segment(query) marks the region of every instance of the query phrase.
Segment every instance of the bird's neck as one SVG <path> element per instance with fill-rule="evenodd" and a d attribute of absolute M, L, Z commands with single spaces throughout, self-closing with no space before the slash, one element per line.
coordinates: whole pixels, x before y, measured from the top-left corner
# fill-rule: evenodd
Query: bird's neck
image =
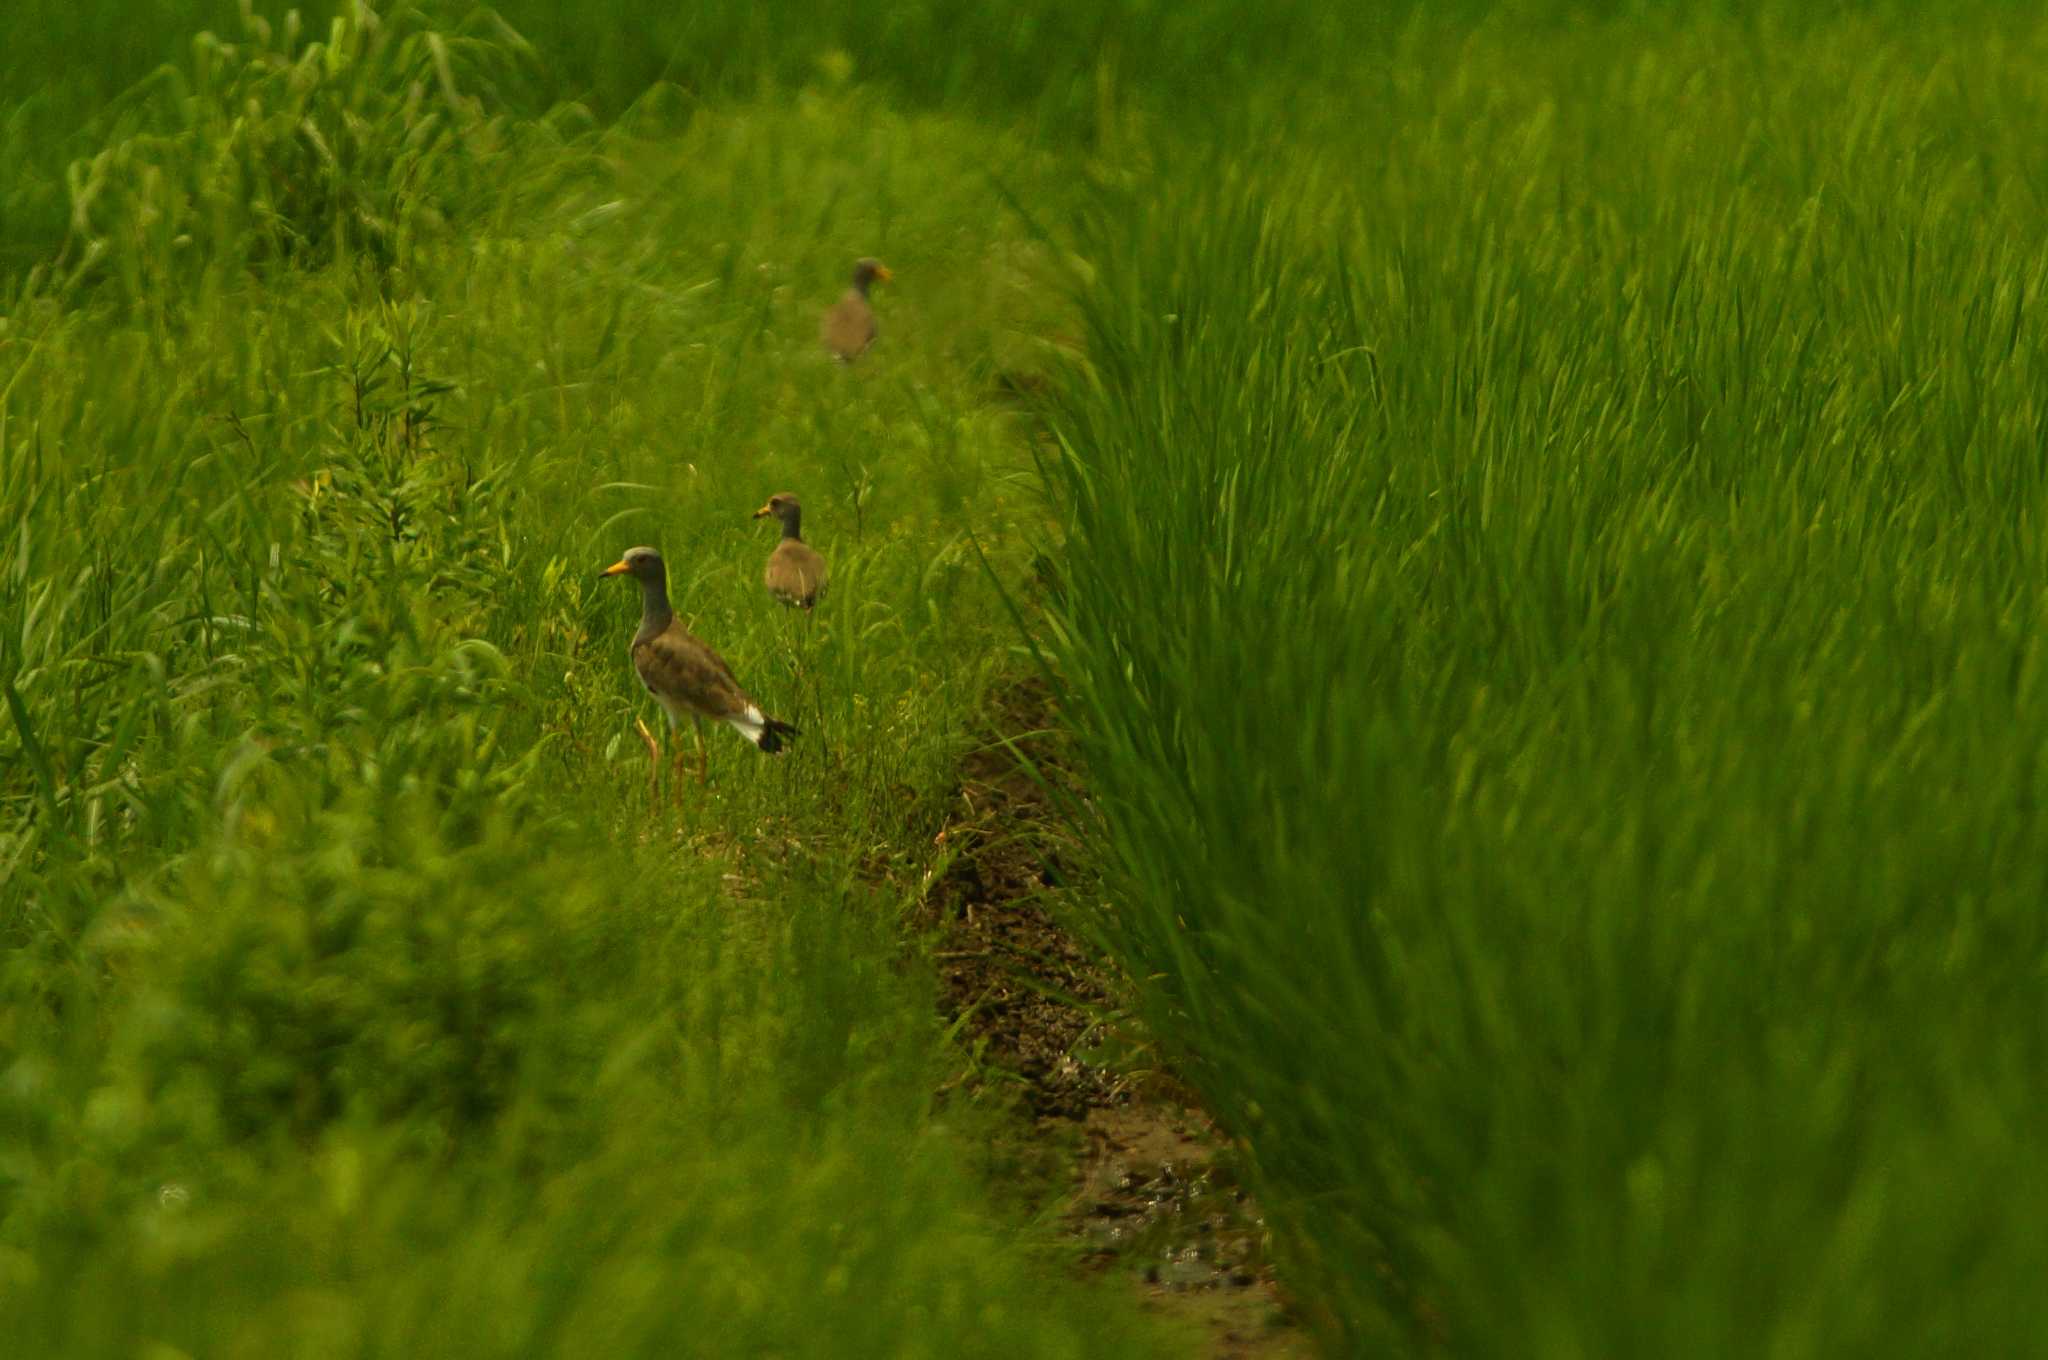
<path fill-rule="evenodd" d="M 857 276 L 852 281 L 852 290 L 865 300 L 869 295 L 870 280 Z"/>
<path fill-rule="evenodd" d="M 657 635 L 666 629 L 675 617 L 669 601 L 665 580 L 641 581 L 643 609 L 639 637 L 643 639 Z"/>
<path fill-rule="evenodd" d="M 782 539 L 800 541 L 800 511 L 792 509 L 786 511 L 781 515 L 782 531 Z"/>

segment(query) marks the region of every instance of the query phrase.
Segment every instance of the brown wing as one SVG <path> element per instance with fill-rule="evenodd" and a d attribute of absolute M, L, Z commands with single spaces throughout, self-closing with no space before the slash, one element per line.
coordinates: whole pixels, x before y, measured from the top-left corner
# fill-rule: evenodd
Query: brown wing
<path fill-rule="evenodd" d="M 873 311 L 867 300 L 856 290 L 849 290 L 824 316 L 820 330 L 821 341 L 827 349 L 843 361 L 851 361 L 865 351 L 876 337 L 877 327 Z"/>
<path fill-rule="evenodd" d="M 636 669 L 647 689 L 676 717 L 688 712 L 717 720 L 745 714 L 753 705 L 720 655 L 686 630 L 679 620 L 673 620 L 663 632 L 635 644 L 631 652 Z"/>
<path fill-rule="evenodd" d="M 810 608 L 822 594 L 827 578 L 827 567 L 821 555 L 800 540 L 783 539 L 771 554 L 764 573 L 764 581 L 771 595 L 784 604 Z"/>

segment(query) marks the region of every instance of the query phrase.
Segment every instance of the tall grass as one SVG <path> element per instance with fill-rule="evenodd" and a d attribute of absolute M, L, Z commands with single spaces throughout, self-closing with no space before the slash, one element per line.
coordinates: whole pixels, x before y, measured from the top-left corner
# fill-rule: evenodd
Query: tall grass
<path fill-rule="evenodd" d="M 2035 1353 L 2043 1333 L 2044 1077 L 2048 1077 L 2044 656 L 2047 233 L 2024 134 L 2048 109 L 2039 21 L 1962 24 L 1935 41 L 1893 21 L 1844 15 L 1807 27 L 1702 18 L 1533 35 L 1501 27 L 1424 37 L 1338 109 L 1290 111 L 1211 148 L 1163 145 L 1154 171 L 1103 191 L 1080 225 L 1090 362 L 1062 384 L 1054 487 L 1071 529 L 1059 649 L 1120 894 L 1096 923 L 1223 1120 L 1246 1141 L 1300 1284 L 1341 1352 L 1561 1356 Z"/>
<path fill-rule="evenodd" d="M 651 103 L 623 128 L 521 116 L 484 77 L 523 58 L 390 11 L 379 28 L 258 29 L 194 53 L 74 177 L 69 253 L 16 284 L 0 324 L 0 1326 L 19 1355 L 1060 1355 L 1149 1352 L 1148 1326 L 1061 1280 L 986 1202 L 983 1112 L 932 1100 L 952 1069 L 925 974 L 902 939 L 985 680 L 1010 641 L 960 529 L 1015 545 L 1028 498 L 1009 421 L 976 395 L 1048 305 L 977 166 L 1040 173 L 1003 133 L 894 112 L 853 89 L 807 107 L 747 103 L 680 116 Z M 636 541 L 664 548 L 679 609 L 802 740 L 773 762 L 715 733 L 709 788 L 665 786 L 650 810 L 635 717 L 657 721 L 624 656 L 638 603 L 596 572 Z M 775 490 L 799 491 L 836 581 L 814 618 L 789 619 L 758 583 L 770 543 L 748 514 Z M 872 361 L 841 372 L 815 351 L 815 315 L 870 250 L 898 269 Z"/>
<path fill-rule="evenodd" d="M 983 1202 L 975 1109 L 931 1102 L 951 1059 L 898 937 L 980 689 L 1011 649 L 968 535 L 1007 565 L 1046 529 L 1010 423 L 982 395 L 1080 317 L 1088 352 L 1055 392 L 1053 486 L 1068 548 L 1054 628 L 1119 897 L 1094 927 L 1137 980 L 1157 1032 L 1247 1150 L 1303 1304 L 1338 1353 L 1824 1355 L 2025 1351 L 2041 1329 L 2043 826 L 2040 814 L 2044 215 L 2034 174 L 2048 32 L 2027 7 L 1501 5 L 1232 7 L 851 5 L 507 6 L 112 7 L 27 0 L 0 61 L 0 1328 L 29 1354 L 1127 1354 L 1158 1339 L 1099 1299 L 1055 1284 Z M 803 740 L 774 763 L 724 739 L 707 789 L 644 791 L 626 597 L 592 574 L 632 541 L 662 546 L 684 614 Z M 801 493 L 835 590 L 808 621 L 768 604 L 750 510 L 775 489 Z M 864 252 L 896 267 L 872 361 L 840 372 L 814 354 L 815 313 Z M 1043 222 L 1076 222 L 1071 300 L 990 183 Z"/>
<path fill-rule="evenodd" d="M 1382 44 L 1380 20 L 1307 0 L 1269 6 L 1259 25 L 1243 25 L 1238 7 L 1219 3 L 1160 8 L 1143 0 L 1106 5 L 1055 0 L 991 9 L 918 1 L 881 11 L 845 0 L 816 0 L 768 9 L 734 0 L 679 5 L 613 0 L 566 7 L 552 0 L 513 0 L 487 7 L 470 0 L 425 0 L 367 9 L 394 22 L 376 26 L 491 40 L 507 110 L 532 117 L 570 104 L 607 123 L 659 88 L 692 103 L 721 105 L 865 88 L 906 109 L 978 117 L 1045 144 L 1072 145 L 1095 138 L 1126 104 L 1173 109 L 1212 102 L 1211 90 L 1275 71 L 1297 78 L 1325 52 Z M 252 26 L 281 41 L 291 31 L 321 39 L 335 24 L 360 35 L 357 0 L 319 0 L 295 7 L 244 0 L 161 0 L 141 8 L 115 0 L 17 0 L 0 60 L 0 273 L 17 274 L 45 260 L 71 232 L 66 166 L 114 147 L 139 128 L 150 142 L 191 111 L 238 106 L 190 99 L 189 75 L 203 81 L 209 51 L 220 42 L 242 43 Z M 415 75 L 426 97 L 413 103 L 406 81 L 351 81 L 348 93 L 392 98 L 414 118 L 433 114 L 441 72 Z M 337 175 L 315 165 L 313 183 L 403 194 L 412 181 L 345 162 Z M 248 132 L 277 134 L 278 149 L 311 162 L 319 148 L 300 144 L 287 106 L 266 100 L 269 116 Z M 400 142 L 399 153 L 416 157 L 421 147 Z"/>

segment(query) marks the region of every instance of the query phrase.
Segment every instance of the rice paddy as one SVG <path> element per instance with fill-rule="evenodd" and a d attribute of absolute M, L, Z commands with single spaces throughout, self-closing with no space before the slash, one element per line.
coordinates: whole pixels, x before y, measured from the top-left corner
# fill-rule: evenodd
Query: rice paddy
<path fill-rule="evenodd" d="M 1000 687 L 1042 675 L 1079 758 L 1068 812 L 1091 872 L 1048 899 L 1124 984 L 1123 1005 L 1232 1141 L 1300 1327 L 1328 1355 L 2029 1354 L 2042 1349 L 2048 829 L 2043 808 L 2048 229 L 2031 133 L 2048 111 L 2048 26 L 2027 7 L 1458 5 L 1425 9 L 1029 4 L 967 16 L 936 5 L 652 6 L 122 6 L 29 2 L 0 67 L 0 1328 L 34 1356 L 1184 1355 L 1218 1346 L 1082 1270 L 1047 1212 L 1004 1192 L 1016 1117 L 970 1082 L 920 932 L 964 760 L 986 743 Z M 626 655 L 639 605 L 598 574 L 635 543 L 659 548 L 677 614 L 798 737 L 773 757 L 714 731 L 706 780 L 650 764 L 634 726 L 662 721 Z M 812 609 L 788 609 L 762 587 L 774 539 L 754 513 L 787 492 L 832 576 Z M 888 261 L 872 346 L 839 364 L 819 328 L 862 256 Z"/>

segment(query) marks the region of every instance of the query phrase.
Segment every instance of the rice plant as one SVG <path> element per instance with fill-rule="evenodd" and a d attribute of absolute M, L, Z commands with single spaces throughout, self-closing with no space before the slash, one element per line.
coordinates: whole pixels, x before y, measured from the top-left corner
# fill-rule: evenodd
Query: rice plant
<path fill-rule="evenodd" d="M 1105 188 L 1077 224 L 1089 359 L 1062 384 L 1051 478 L 1070 529 L 1059 660 L 1084 732 L 1100 840 L 1124 887 L 1094 925 L 1148 996 L 1153 1024 L 1249 1150 L 1300 1282 L 1338 1350 L 1532 1356 L 2030 1353 L 2038 1349 L 2043 1048 L 2042 583 L 2044 221 L 2016 132 L 2041 114 L 2040 24 L 1981 14 L 1936 38 L 1879 18 L 1791 24 L 1762 15 L 1426 31 L 1340 110 L 1270 106 L 1207 146 L 1161 139 L 1151 171 Z"/>
<path fill-rule="evenodd" d="M 21 2 L 0 56 L 0 1326 L 24 1354 L 1125 1355 L 1186 1350 L 1122 1297 L 1076 1284 L 982 1179 L 995 1115 L 933 1094 L 957 1068 L 903 927 L 988 680 L 1025 663 L 998 585 L 1056 561 L 1043 639 L 1088 760 L 1085 816 L 1113 892 L 1082 925 L 1130 978 L 1155 1038 L 1239 1143 L 1300 1307 L 1331 1354 L 1836 1356 L 2041 1350 L 2042 916 L 2044 232 L 2037 163 L 2048 27 L 2025 5 L 1390 3 L 1004 5 L 319 4 Z M 681 614 L 805 731 L 774 763 L 734 742 L 649 810 L 634 719 L 655 718 L 624 657 L 634 606 L 595 573 L 640 542 L 661 547 Z M 756 506 L 785 490 L 832 565 L 832 591 L 797 636 L 761 591 Z M 816 347 L 817 316 L 868 254 L 894 269 L 875 349 L 842 372 Z M 1022 421 L 1006 398 L 1052 368 L 1045 408 Z"/>

